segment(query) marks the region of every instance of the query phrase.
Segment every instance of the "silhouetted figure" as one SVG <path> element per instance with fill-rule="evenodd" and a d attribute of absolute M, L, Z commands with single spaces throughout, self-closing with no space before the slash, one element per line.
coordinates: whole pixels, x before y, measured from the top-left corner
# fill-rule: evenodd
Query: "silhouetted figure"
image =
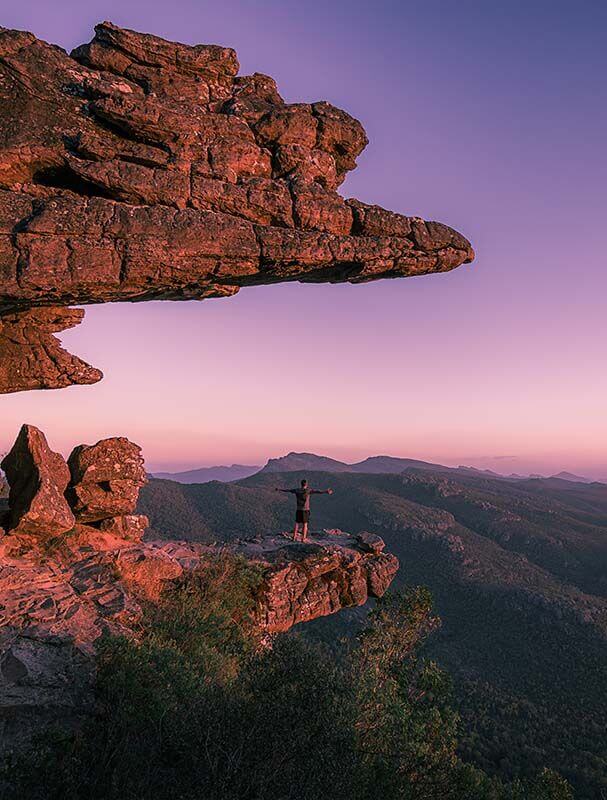
<path fill-rule="evenodd" d="M 310 513 L 310 496 L 314 494 L 333 494 L 333 489 L 319 490 L 312 489 L 308 487 L 308 483 L 306 479 L 302 479 L 300 488 L 286 489 L 276 488 L 276 491 L 295 494 L 296 498 L 296 513 L 293 540 L 297 541 L 298 533 L 298 529 L 301 525 L 301 541 L 305 542 L 307 538 Z"/>

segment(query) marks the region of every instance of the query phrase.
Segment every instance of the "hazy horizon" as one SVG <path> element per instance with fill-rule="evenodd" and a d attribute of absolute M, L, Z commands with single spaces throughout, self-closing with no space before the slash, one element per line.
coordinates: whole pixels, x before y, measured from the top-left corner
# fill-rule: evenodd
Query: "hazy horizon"
<path fill-rule="evenodd" d="M 490 470 L 500 475 L 507 476 L 514 474 L 523 476 L 532 475 L 541 475 L 545 477 L 549 477 L 565 472 L 580 477 L 607 483 L 607 472 L 590 473 L 571 469 L 566 466 L 556 470 L 526 467 L 515 467 L 516 457 L 464 458 L 460 460 L 439 459 L 431 459 L 408 455 L 378 452 L 368 453 L 356 459 L 345 459 L 328 452 L 298 451 L 289 450 L 254 461 L 248 462 L 227 460 L 221 464 L 196 462 L 191 464 L 180 465 L 156 466 L 146 463 L 146 470 L 150 473 L 173 473 L 178 474 L 199 469 L 218 467 L 246 466 L 263 468 L 270 458 L 277 458 L 287 455 L 292 452 L 303 452 L 331 458 L 351 464 L 357 463 L 376 456 L 430 461 L 444 466 L 455 467 L 469 467 L 481 470 Z M 513 465 L 511 469 L 503 465 L 505 462 Z"/>
<path fill-rule="evenodd" d="M 499 459 L 480 459 L 474 463 L 470 460 L 454 461 L 432 459 L 431 462 L 450 467 L 469 467 L 481 470 L 490 470 L 500 475 L 507 476 L 513 474 L 525 476 L 532 475 L 541 475 L 545 477 L 550 477 L 561 472 L 566 472 L 584 478 L 599 482 L 607 483 L 607 473 L 590 474 L 564 467 L 554 471 L 549 470 L 508 468 L 499 465 Z M 178 474 L 205 468 L 239 466 L 256 466 L 263 468 L 269 459 L 287 455 L 289 451 L 270 456 L 257 462 L 246 463 L 239 461 L 233 462 L 229 460 L 221 464 L 215 463 L 200 463 L 174 467 L 170 466 L 161 467 L 151 466 L 146 462 L 146 470 L 150 473 L 157 473 Z M 370 453 L 355 460 L 346 460 L 346 463 L 356 463 L 370 457 L 383 456 L 398 458 L 413 458 L 420 461 L 430 460 L 407 455 L 397 455 L 390 453 Z M 319 456 L 326 456 L 341 461 L 345 460 L 325 452 L 313 453 Z"/>
<path fill-rule="evenodd" d="M 387 457 L 418 460 L 451 467 L 470 467 L 482 470 L 490 470 L 504 476 L 515 474 L 527 475 L 540 474 L 546 477 L 565 472 L 602 482 L 607 482 L 607 471 L 586 471 L 570 468 L 567 464 L 553 470 L 548 462 L 539 460 L 534 462 L 520 463 L 516 456 L 463 456 L 459 458 L 424 457 L 417 455 L 378 451 L 369 452 L 361 451 L 358 456 L 339 455 L 340 452 L 351 453 L 357 451 L 347 450 L 313 450 L 309 449 L 297 450 L 287 448 L 280 451 L 273 451 L 256 459 L 246 461 L 228 458 L 220 463 L 204 461 L 180 462 L 175 463 L 163 461 L 153 463 L 146 460 L 146 470 L 150 473 L 182 473 L 199 469 L 230 466 L 256 466 L 263 468 L 270 459 L 279 458 L 294 452 L 311 454 L 323 457 L 327 457 L 350 464 L 357 463 L 371 457 Z"/>
<path fill-rule="evenodd" d="M 179 473 L 206 468 L 232 466 L 256 466 L 263 468 L 268 460 L 285 456 L 291 453 L 307 453 L 331 458 L 351 464 L 378 456 L 419 460 L 451 467 L 467 466 L 482 470 L 490 470 L 504 476 L 515 474 L 525 475 L 538 474 L 549 477 L 560 472 L 567 472 L 586 478 L 607 483 L 607 466 L 589 469 L 566 462 L 559 462 L 557 456 L 533 459 L 523 459 L 514 455 L 489 456 L 464 454 L 460 456 L 448 457 L 439 454 L 385 451 L 380 449 L 371 450 L 349 447 L 327 447 L 319 445 L 316 449 L 309 447 L 294 448 L 287 444 L 282 447 L 270 447 L 252 451 L 251 457 L 241 458 L 232 456 L 225 450 L 226 456 L 212 461 L 203 456 L 189 460 L 171 460 L 158 455 L 152 459 L 143 451 L 147 473 Z M 66 442 L 59 439 L 51 429 L 43 429 L 52 448 L 60 452 L 67 458 L 74 446 L 82 443 L 91 444 L 96 441 L 95 437 Z M 0 455 L 9 450 L 20 429 L 16 426 L 13 437 L 0 437 Z M 118 431 L 111 435 L 127 435 Z"/>
<path fill-rule="evenodd" d="M 60 451 L 114 434 L 127 436 L 142 446 L 149 471 L 181 471 L 209 464 L 255 464 L 290 451 L 310 451 L 353 462 L 380 452 L 452 465 L 464 464 L 497 471 L 550 474 L 563 470 L 607 480 L 607 374 L 604 368 L 607 290 L 605 204 L 607 109 L 601 104 L 607 55 L 603 40 L 607 5 L 554 2 L 491 4 L 470 0 L 455 4 L 379 2 L 371 5 L 355 0 L 301 4 L 271 0 L 261 7 L 238 0 L 217 3 L 176 0 L 169 6 L 134 0 L 59 0 L 52 4 L 24 0 L 3 4 L 0 25 L 27 29 L 68 49 L 92 38 L 94 23 L 107 18 L 118 24 L 181 41 L 226 44 L 237 49 L 243 74 L 259 71 L 273 75 L 286 101 L 326 99 L 362 120 L 371 141 L 340 193 L 405 213 L 443 221 L 469 237 L 478 260 L 451 273 L 358 286 L 291 284 L 244 289 L 234 298 L 193 303 L 154 303 L 89 307 L 83 325 L 61 336 L 67 347 L 102 369 L 107 377 L 95 386 L 3 396 L 0 426 L 0 452 L 10 447 L 22 422 L 37 424 Z"/>

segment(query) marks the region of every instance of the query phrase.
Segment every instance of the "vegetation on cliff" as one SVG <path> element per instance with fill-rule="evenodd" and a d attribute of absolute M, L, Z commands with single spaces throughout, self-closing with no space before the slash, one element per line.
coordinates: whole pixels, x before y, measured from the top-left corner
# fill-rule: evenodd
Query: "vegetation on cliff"
<path fill-rule="evenodd" d="M 291 527 L 292 503 L 272 487 L 294 485 L 304 476 L 314 485 L 334 487 L 332 498 L 317 498 L 312 515 L 312 529 L 343 527 L 354 534 L 369 529 L 380 535 L 401 564 L 392 588 L 421 584 L 430 587 L 443 626 L 429 641 L 425 653 L 448 671 L 454 681 L 454 704 L 463 719 L 458 751 L 463 759 L 504 781 L 529 780 L 545 765 L 563 773 L 583 800 L 600 800 L 607 796 L 607 751 L 605 733 L 607 694 L 607 485 L 552 480 L 505 480 L 483 474 L 452 474 L 430 469 L 410 469 L 399 475 L 313 472 L 263 473 L 236 483 L 186 486 L 153 479 L 140 496 L 140 510 L 150 516 L 151 534 L 212 541 L 245 535 L 253 530 L 286 530 Z M 304 634 L 331 644 L 339 636 L 354 636 L 365 618 L 361 611 L 348 611 L 306 625 Z"/>
<path fill-rule="evenodd" d="M 458 718 L 449 701 L 449 679 L 443 671 L 419 654 L 426 637 L 439 626 L 427 590 L 418 588 L 380 600 L 356 642 L 338 652 L 309 642 L 299 635 L 280 636 L 266 647 L 250 620 L 259 573 L 240 559 L 223 555 L 208 565 L 204 574 L 195 572 L 149 610 L 138 640 L 108 636 L 99 648 L 95 716 L 78 732 L 46 738 L 4 770 L 5 795 L 31 800 L 194 800 L 204 796 L 205 800 L 273 800 L 405 798 L 420 800 L 567 800 L 572 797 L 565 781 L 547 770 L 530 783 L 505 785 L 461 761 L 457 755 Z"/>

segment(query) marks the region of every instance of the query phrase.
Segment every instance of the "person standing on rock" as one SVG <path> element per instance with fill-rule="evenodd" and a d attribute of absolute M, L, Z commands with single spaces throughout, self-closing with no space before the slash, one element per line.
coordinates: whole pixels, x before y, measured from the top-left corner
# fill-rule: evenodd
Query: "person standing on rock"
<path fill-rule="evenodd" d="M 302 479 L 300 487 L 291 489 L 282 489 L 277 487 L 276 491 L 295 494 L 296 498 L 296 513 L 293 537 L 294 542 L 298 540 L 298 530 L 301 526 L 301 541 L 305 542 L 307 538 L 310 513 L 310 497 L 314 494 L 332 494 L 333 490 L 329 488 L 325 490 L 316 490 L 308 487 L 308 483 L 306 479 Z"/>

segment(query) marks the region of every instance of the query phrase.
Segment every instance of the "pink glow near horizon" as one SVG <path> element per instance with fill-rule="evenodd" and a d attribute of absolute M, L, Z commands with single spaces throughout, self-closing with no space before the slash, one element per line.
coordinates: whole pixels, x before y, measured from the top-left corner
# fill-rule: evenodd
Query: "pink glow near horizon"
<path fill-rule="evenodd" d="M 103 19 L 183 41 L 228 43 L 238 49 L 243 73 L 259 70 L 273 75 L 288 101 L 327 99 L 363 120 L 371 142 L 341 192 L 406 213 L 442 220 L 467 234 L 478 252 L 477 262 L 448 274 L 358 286 L 287 285 L 246 289 L 234 298 L 196 303 L 89 307 L 84 325 L 62 336 L 67 347 L 103 369 L 107 377 L 97 386 L 1 397 L 0 451 L 7 450 L 24 420 L 40 426 L 59 450 L 110 435 L 127 435 L 143 446 L 149 470 L 177 470 L 219 463 L 258 463 L 291 450 L 315 452 L 350 461 L 380 453 L 515 472 L 551 473 L 564 469 L 607 480 L 607 376 L 604 366 L 607 296 L 604 147 L 607 112 L 596 100 L 601 95 L 606 57 L 599 32 L 604 29 L 605 8 L 590 4 L 583 21 L 567 3 L 498 9 L 497 4 L 465 2 L 448 12 L 441 4 L 377 3 L 269 3 L 255 9 L 243 2 L 150 4 L 136 1 L 79 3 L 63 0 L 47 6 L 25 0 L 2 14 L 0 25 L 25 28 L 69 48 L 91 37 L 93 22 Z"/>

